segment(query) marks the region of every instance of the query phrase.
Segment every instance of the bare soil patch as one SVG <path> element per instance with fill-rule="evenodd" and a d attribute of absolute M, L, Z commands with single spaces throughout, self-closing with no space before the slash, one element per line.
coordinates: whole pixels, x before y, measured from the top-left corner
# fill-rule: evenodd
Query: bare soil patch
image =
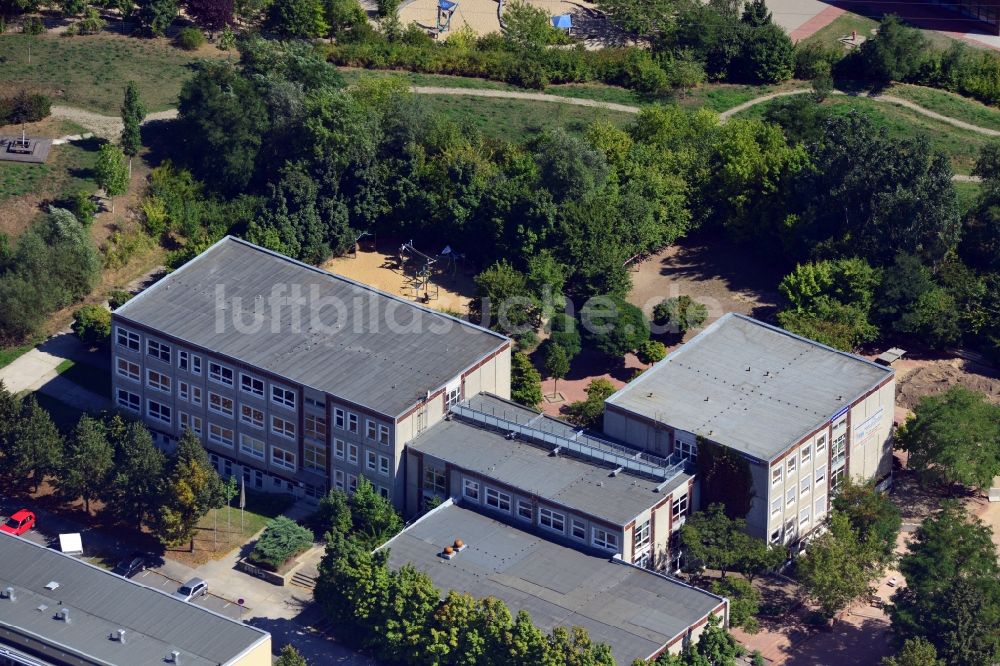
<path fill-rule="evenodd" d="M 994 369 L 958 358 L 912 362 L 916 365 L 898 379 L 897 404 L 912 410 L 922 396 L 939 394 L 956 385 L 961 385 L 972 390 L 985 394 L 990 401 L 1000 405 L 1000 374 Z"/>

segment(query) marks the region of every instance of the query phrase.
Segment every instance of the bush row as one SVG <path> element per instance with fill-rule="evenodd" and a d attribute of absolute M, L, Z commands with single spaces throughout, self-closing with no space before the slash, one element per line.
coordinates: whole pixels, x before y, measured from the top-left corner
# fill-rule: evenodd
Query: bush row
<path fill-rule="evenodd" d="M 43 119 L 50 114 L 51 100 L 44 95 L 22 92 L 10 97 L 0 98 L 0 126 L 23 122 L 35 122 Z"/>

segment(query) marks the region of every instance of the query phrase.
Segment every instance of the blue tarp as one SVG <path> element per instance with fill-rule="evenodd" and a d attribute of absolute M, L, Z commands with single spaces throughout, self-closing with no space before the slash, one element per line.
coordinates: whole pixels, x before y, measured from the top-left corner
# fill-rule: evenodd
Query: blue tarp
<path fill-rule="evenodd" d="M 570 14 L 563 14 L 565 15 L 554 16 L 551 20 L 552 24 L 555 28 L 567 30 L 572 29 L 572 20 Z M 445 0 L 439 0 L 443 2 Z"/>
<path fill-rule="evenodd" d="M 450 11 L 458 6 L 458 2 L 452 2 L 448 0 L 438 0 L 438 5 L 439 9 L 446 11 Z"/>

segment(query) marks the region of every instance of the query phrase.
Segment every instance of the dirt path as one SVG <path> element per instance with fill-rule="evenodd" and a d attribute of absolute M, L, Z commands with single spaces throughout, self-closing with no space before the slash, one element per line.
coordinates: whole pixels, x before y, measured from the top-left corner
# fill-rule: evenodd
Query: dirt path
<path fill-rule="evenodd" d="M 424 86 L 413 86 L 410 90 L 415 94 L 448 95 L 455 95 L 479 97 L 516 99 L 557 103 L 598 108 L 633 114 L 639 113 L 640 107 L 582 98 L 576 98 L 547 94 L 505 90 L 463 88 Z"/>
<path fill-rule="evenodd" d="M 82 126 L 98 136 L 105 138 L 114 138 L 120 135 L 123 127 L 121 119 L 115 116 L 107 116 L 73 107 L 56 105 L 51 107 L 51 116 L 57 119 L 70 121 Z M 170 109 L 165 111 L 148 114 L 143 122 L 171 119 L 177 117 L 177 109 Z"/>

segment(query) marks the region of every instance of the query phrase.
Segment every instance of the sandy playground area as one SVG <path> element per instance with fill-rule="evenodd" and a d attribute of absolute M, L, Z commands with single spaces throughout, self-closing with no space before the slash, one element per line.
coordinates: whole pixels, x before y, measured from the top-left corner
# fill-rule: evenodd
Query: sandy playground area
<path fill-rule="evenodd" d="M 527 0 L 533 5 L 541 8 L 552 16 L 572 14 L 573 34 L 589 39 L 607 39 L 612 31 L 606 20 L 595 10 L 593 5 L 585 0 Z M 458 0 L 458 5 L 455 9 L 448 30 L 441 33 L 441 38 L 446 38 L 448 34 L 465 26 L 467 26 L 480 35 L 501 31 L 499 0 Z M 437 29 L 438 9 L 438 0 L 413 0 L 399 9 L 399 18 L 404 26 L 414 22 L 433 33 Z"/>
<path fill-rule="evenodd" d="M 369 248 L 358 252 L 355 257 L 345 256 L 332 259 L 320 266 L 325 270 L 371 286 L 391 294 L 422 302 L 434 309 L 467 315 L 475 288 L 471 275 L 465 272 L 461 266 L 455 266 L 440 259 L 432 268 L 428 289 L 416 289 L 415 275 L 420 266 L 416 261 L 411 260 L 401 264 L 397 250 L 384 247 L 376 249 Z M 425 295 L 430 297 L 425 301 Z"/>

